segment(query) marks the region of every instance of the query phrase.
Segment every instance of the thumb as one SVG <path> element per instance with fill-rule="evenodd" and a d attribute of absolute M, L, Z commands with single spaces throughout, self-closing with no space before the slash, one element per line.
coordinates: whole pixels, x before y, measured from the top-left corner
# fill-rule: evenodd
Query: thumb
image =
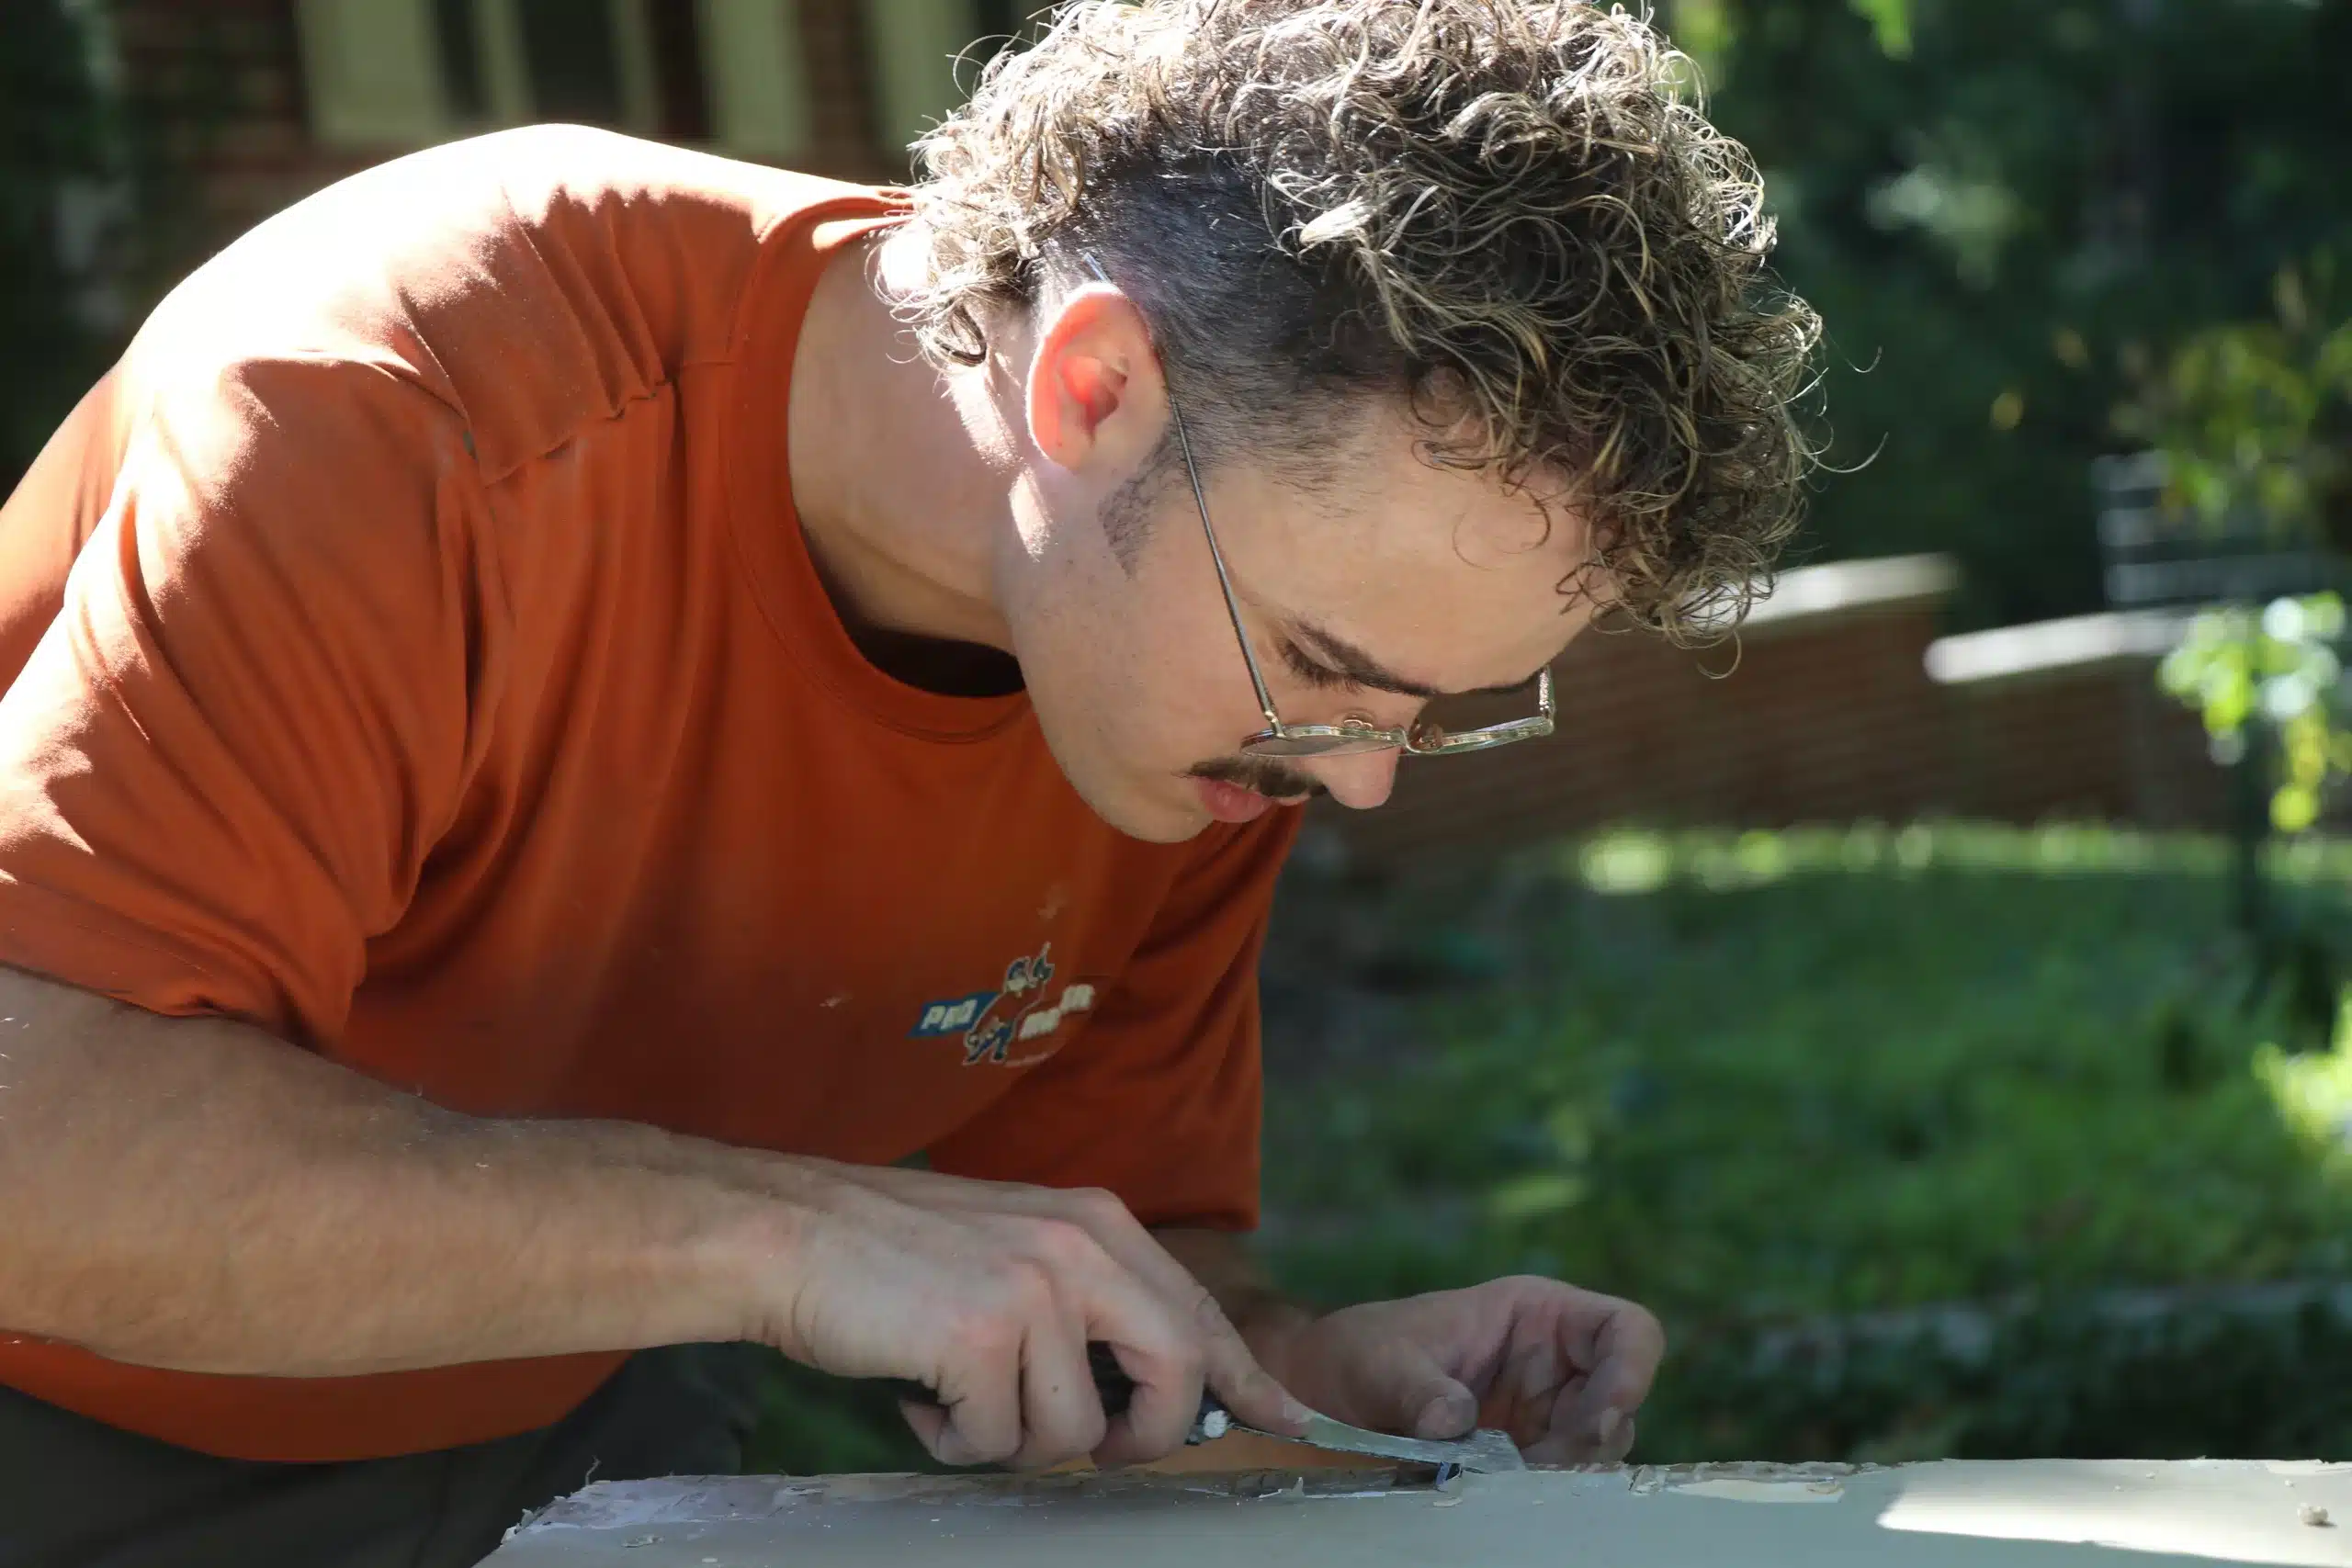
<path fill-rule="evenodd" d="M 1364 1425 L 1421 1438 L 1442 1439 L 1463 1436 L 1471 1430 L 1476 1420 L 1479 1403 L 1467 1387 L 1448 1373 L 1423 1348 L 1409 1343 L 1393 1343 L 1362 1367 L 1356 1382 L 1360 1414 L 1365 1417 Z"/>

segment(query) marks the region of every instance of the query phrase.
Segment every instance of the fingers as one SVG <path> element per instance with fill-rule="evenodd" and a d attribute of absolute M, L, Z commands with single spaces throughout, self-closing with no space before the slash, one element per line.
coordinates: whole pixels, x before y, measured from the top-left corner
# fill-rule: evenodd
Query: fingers
<path fill-rule="evenodd" d="M 1562 1349 L 1553 1337 L 1532 1336 L 1514 1346 L 1493 1382 L 1481 1409 L 1481 1424 L 1505 1430 L 1523 1450 L 1542 1442 L 1549 1434 L 1554 1406 L 1566 1378 Z"/>
<path fill-rule="evenodd" d="M 1207 1291 L 1193 1281 L 1193 1322 L 1201 1339 L 1206 1383 L 1241 1424 L 1270 1433 L 1294 1436 L 1303 1432 L 1310 1412 L 1262 1367 L 1242 1337 Z"/>
<path fill-rule="evenodd" d="M 1180 1449 L 1198 1414 L 1205 1371 L 1196 1347 L 1177 1335 L 1155 1349 L 1106 1328 L 1094 1331 L 1111 1345 L 1136 1388 L 1126 1411 L 1104 1424 L 1099 1440 L 1091 1446 L 1094 1461 L 1103 1468 L 1148 1461 Z"/>
<path fill-rule="evenodd" d="M 1595 1298 L 1588 1311 L 1562 1323 L 1566 1359 L 1583 1373 L 1567 1381 L 1554 1401 L 1546 1433 L 1527 1453 L 1532 1461 L 1555 1463 L 1618 1462 L 1630 1451 L 1635 1436 L 1634 1414 L 1649 1392 L 1665 1348 L 1664 1330 L 1656 1316 L 1634 1303 L 1605 1297 Z"/>
<path fill-rule="evenodd" d="M 1153 1459 L 1180 1448 L 1198 1411 L 1204 1370 L 1199 1346 L 1179 1312 L 1102 1247 L 1092 1233 L 1066 1220 L 1027 1223 L 1047 1292 L 1061 1310 L 1029 1313 L 1023 1379 L 1028 1438 L 1018 1445 L 1018 1462 L 1039 1467 L 1087 1453 L 1131 1453 Z M 1108 1344 L 1135 1386 L 1126 1411 L 1108 1420 L 1088 1359 L 1089 1341 Z"/>
<path fill-rule="evenodd" d="M 903 1418 L 926 1452 L 941 1463 L 959 1463 L 964 1461 L 947 1459 L 942 1451 L 941 1440 L 949 1423 L 949 1414 L 944 1407 L 928 1401 L 901 1399 L 899 1405 Z"/>
<path fill-rule="evenodd" d="M 1605 1413 L 1598 1435 L 1599 1448 L 1595 1456 L 1599 1461 L 1609 1463 L 1622 1462 L 1630 1451 L 1635 1439 L 1636 1418 L 1631 1415 L 1621 1415 L 1613 1409 Z"/>
<path fill-rule="evenodd" d="M 1023 1439 L 1009 1462 L 1016 1469 L 1043 1469 L 1099 1448 L 1104 1438 L 1107 1419 L 1085 1352 L 1086 1331 L 1080 1323 L 1055 1325 L 1056 1331 L 1032 1337 L 1027 1343 L 1022 1374 Z"/>
<path fill-rule="evenodd" d="M 1198 1413 L 1204 1370 L 1201 1344 L 1177 1304 L 1104 1247 L 1095 1232 L 1065 1219 L 1037 1223 L 1053 1278 L 1073 1308 L 1068 1322 L 1057 1326 L 1049 1359 L 1057 1370 L 1067 1367 L 1071 1393 L 1038 1409 L 1038 1416 L 1059 1416 L 1082 1402 L 1086 1419 L 1057 1429 L 1053 1435 L 1067 1444 L 1057 1459 L 1085 1453 L 1142 1459 L 1158 1458 L 1181 1447 Z M 1089 1341 L 1107 1343 L 1134 1386 L 1126 1409 L 1108 1422 L 1086 1358 Z"/>
<path fill-rule="evenodd" d="M 1589 1386 L 1596 1418 L 1601 1406 L 1629 1413 L 1647 1397 L 1665 1350 L 1665 1333 L 1657 1317 L 1638 1304 L 1614 1298 L 1598 1298 L 1598 1312 L 1587 1319 L 1585 1343 L 1568 1348 L 1572 1360 L 1589 1371 Z"/>
<path fill-rule="evenodd" d="M 1198 1365 L 1206 1383 L 1239 1422 L 1272 1433 L 1295 1435 L 1302 1431 L 1308 1413 L 1261 1365 L 1209 1292 L 1113 1194 L 1097 1190 L 1054 1194 L 1072 1219 L 1084 1226 L 1112 1258 L 1169 1303 L 1189 1303 L 1189 1317 L 1196 1339 Z M 1140 1449 L 1121 1462 L 1139 1462 L 1170 1451 L 1181 1444 L 1198 1415 L 1200 1384 L 1172 1383 L 1165 1413 L 1155 1404 L 1148 1419 L 1130 1423 L 1128 1431 Z M 1165 1431 L 1166 1447 L 1148 1447 Z"/>
<path fill-rule="evenodd" d="M 1279 1433 L 1298 1433 L 1307 1414 L 1261 1365 L 1199 1280 L 1112 1195 L 967 1181 L 924 1172 L 846 1168 L 828 1179 L 825 1220 L 802 1268 L 808 1285 L 791 1312 L 793 1347 L 814 1363 L 857 1376 L 909 1377 L 938 1391 L 938 1404 L 907 1405 L 909 1426 L 941 1463 L 1046 1466 L 1091 1451 L 1104 1464 L 1151 1461 L 1179 1449 L 1198 1416 L 1204 1384 L 1244 1423 Z M 1107 1420 L 1086 1356 L 1090 1340 L 1109 1345 L 1135 1386 L 1127 1410 Z"/>
<path fill-rule="evenodd" d="M 1017 1358 L 978 1348 L 975 1352 L 954 1358 L 939 1384 L 940 1403 L 928 1407 L 902 1401 L 910 1425 L 935 1460 L 944 1464 L 959 1467 L 1001 1461 L 1022 1447 L 1023 1427 Z"/>
<path fill-rule="evenodd" d="M 1476 1423 L 1479 1402 L 1465 1385 L 1447 1372 L 1428 1350 L 1408 1340 L 1389 1344 L 1379 1357 L 1358 1360 L 1352 1368 L 1351 1399 L 1362 1424 L 1424 1438 L 1445 1439 L 1464 1436 Z"/>
<path fill-rule="evenodd" d="M 1164 1379 L 1146 1370 L 1150 1360 L 1135 1348 L 1113 1341 L 1124 1366 L 1137 1385 L 1127 1416 L 1112 1421 L 1104 1444 L 1094 1456 L 1103 1466 L 1147 1461 L 1181 1447 L 1199 1414 L 1204 1388 L 1211 1390 L 1238 1422 L 1268 1432 L 1295 1435 L 1302 1432 L 1310 1413 L 1265 1371 L 1211 1294 L 1185 1275 L 1193 1303 L 1187 1360 Z"/>
<path fill-rule="evenodd" d="M 1138 1386 L 1124 1425 L 1134 1434 L 1129 1443 L 1156 1456 L 1180 1446 L 1197 1409 L 1202 1371 L 1198 1348 L 1181 1316 L 1102 1251 L 1087 1232 L 1065 1222 L 1019 1218 L 989 1225 L 985 1269 L 967 1282 L 928 1382 L 939 1392 L 936 1406 L 909 1405 L 909 1425 L 937 1460 L 954 1466 L 1002 1462 L 1023 1469 L 1046 1467 L 1101 1448 L 1109 1428 L 1086 1352 L 1090 1338 L 1113 1344 Z"/>

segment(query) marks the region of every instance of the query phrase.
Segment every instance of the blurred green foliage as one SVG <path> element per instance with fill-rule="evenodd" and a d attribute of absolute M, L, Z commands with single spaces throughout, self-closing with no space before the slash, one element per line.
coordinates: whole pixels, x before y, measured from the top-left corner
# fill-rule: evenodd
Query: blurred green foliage
<path fill-rule="evenodd" d="M 2309 1057 L 2278 1048 L 2279 1000 L 2249 1015 L 2234 1004 L 2250 957 L 2222 920 L 2228 847 L 2207 839 L 1951 827 L 1812 832 L 1605 836 L 1568 850 L 1515 897 L 1538 916 L 1502 981 L 1428 1007 L 1428 1051 L 1269 1102 L 1269 1247 L 1287 1284 L 1328 1302 L 1406 1293 L 1522 1269 L 1555 1274 L 1648 1303 L 1681 1345 L 1645 1422 L 1645 1459 L 1857 1457 L 1929 1451 L 2144 1452 L 2150 1440 L 2221 1452 L 2209 1379 L 2164 1363 L 2166 1347 L 2211 1347 L 2218 1311 L 2188 1311 L 2137 1337 L 2107 1333 L 2084 1303 L 2098 1292 L 2342 1276 L 2352 1262 L 2352 1169 L 2341 1148 L 2352 1096 L 2352 1046 Z M 1758 1360 L 1773 1330 L 1899 1308 L 2021 1300 L 2048 1305 L 1998 1320 L 2010 1349 L 1960 1357 L 1897 1337 L 1869 1341 L 1829 1378 Z M 2273 854 L 2272 875 L 2343 913 L 2352 846 L 2310 839 Z M 2272 1387 L 2323 1331 L 2293 1315 L 2224 1336 L 2280 1375 L 2246 1371 L 2248 1392 Z M 2327 1392 L 2342 1451 L 2352 1454 L 2352 1393 Z M 2123 1405 L 2093 1395 L 2119 1376 L 2141 1392 Z M 1427 919 L 1428 898 L 1401 896 L 1396 919 Z M 2312 1390 L 2274 1416 L 2311 1416 Z M 2352 1325 L 2326 1343 L 2352 1359 Z"/>
<path fill-rule="evenodd" d="M 1961 621 L 1989 626 L 2098 608 L 2100 595 L 2087 463 L 2140 439 L 2116 421 L 2169 366 L 2175 348 L 2208 326 L 2261 317 L 2275 277 L 2288 262 L 2344 244 L 2352 229 L 2352 118 L 2341 112 L 2340 62 L 2352 57 L 2352 3 L 2339 0 L 1670 0 L 1662 17 L 1703 67 L 1715 118 L 1756 152 L 1782 228 L 1780 271 L 1825 314 L 1834 362 L 1826 387 L 1838 463 L 1864 466 L 1822 487 L 1808 548 L 1828 558 L 1934 548 L 1954 551 L 1967 567 Z"/>
<path fill-rule="evenodd" d="M 2123 416 L 2124 428 L 2165 454 L 2169 500 L 2213 525 L 2239 513 L 2276 535 L 2352 554 L 2352 297 L 2346 294 L 2336 253 L 2323 251 L 2280 268 L 2272 281 L 2272 310 L 2269 318 L 2214 324 L 2190 333 Z"/>
<path fill-rule="evenodd" d="M 2252 733 L 2276 738 L 2277 774 L 2268 807 L 2271 826 L 2284 834 L 2304 832 L 2317 822 L 2327 786 L 2352 770 L 2352 739 L 2339 713 L 2341 664 L 2335 649 L 2346 630 L 2342 599 L 2333 592 L 2275 600 L 2259 613 L 2239 604 L 2200 612 L 2158 671 L 2164 689 L 2199 713 L 2219 761 L 2231 765 L 2242 761 Z"/>
<path fill-rule="evenodd" d="M 2339 558 L 2352 552 L 2352 302 L 2343 294 L 2335 254 L 2323 252 L 2276 275 L 2273 319 L 2216 325 L 2191 334 L 2130 413 L 2129 425 L 2165 457 L 2167 504 L 2216 528 L 2232 524 Z M 2235 604 L 2200 611 L 2159 674 L 2164 689 L 2199 711 L 2221 760 L 2234 765 L 2250 760 L 2270 775 L 2269 825 L 2283 833 L 2303 832 L 2319 819 L 2329 786 L 2352 769 L 2352 729 L 2346 725 L 2338 650 L 2346 630 L 2342 599 L 2331 592 L 2277 599 L 2260 611 Z"/>

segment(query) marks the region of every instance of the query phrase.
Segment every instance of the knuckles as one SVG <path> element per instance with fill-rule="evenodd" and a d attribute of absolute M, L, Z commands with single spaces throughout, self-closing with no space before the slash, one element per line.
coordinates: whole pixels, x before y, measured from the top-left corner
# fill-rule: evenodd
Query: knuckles
<path fill-rule="evenodd" d="M 1104 1188 L 1075 1190 L 1068 1194 L 1067 1201 L 1072 1219 L 1094 1235 L 1102 1236 L 1137 1227 L 1137 1223 L 1123 1201 Z"/>
<path fill-rule="evenodd" d="M 1015 1284 L 995 1302 L 967 1303 L 950 1314 L 942 1330 L 953 1355 L 968 1362 L 989 1363 L 1018 1358 L 1028 1315 L 1023 1309 L 1022 1289 Z"/>
<path fill-rule="evenodd" d="M 1099 1268 L 1108 1259 L 1106 1252 L 1092 1232 L 1076 1220 L 1055 1218 L 1033 1222 L 1028 1241 L 1036 1258 L 1056 1268 L 1076 1271 L 1090 1271 Z"/>

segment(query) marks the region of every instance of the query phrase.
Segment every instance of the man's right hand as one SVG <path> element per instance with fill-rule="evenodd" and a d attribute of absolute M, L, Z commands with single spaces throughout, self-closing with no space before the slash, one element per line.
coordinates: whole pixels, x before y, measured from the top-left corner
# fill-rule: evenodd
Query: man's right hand
<path fill-rule="evenodd" d="M 486 1120 L 433 1106 L 228 1018 L 164 1018 L 29 974 L 0 968 L 0 1019 L 11 1023 L 1 1060 L 0 1325 L 134 1364 L 221 1375 L 333 1377 L 732 1338 L 760 1338 L 808 1363 L 845 1375 L 909 1379 L 936 1391 L 941 1404 L 909 1408 L 913 1427 L 943 1461 L 1044 1466 L 1090 1451 L 1110 1464 L 1153 1459 L 1182 1444 L 1206 1382 L 1248 1425 L 1295 1433 L 1287 1395 L 1256 1362 L 1204 1287 L 1109 1195 L 968 1180 L 743 1149 L 623 1122 Z M 1137 1388 L 1127 1414 L 1106 1423 L 1087 1360 L 1089 1340 L 1109 1343 Z M 235 1268 L 222 1268 L 222 1236 L 234 1235 Z"/>
<path fill-rule="evenodd" d="M 903 1405 L 914 1432 L 941 1462 L 1042 1468 L 1086 1454 L 1103 1465 L 1149 1461 L 1180 1448 L 1196 1416 L 1204 1386 L 1214 1390 L 1241 1423 L 1275 1432 L 1297 1432 L 1306 1414 L 1255 1359 L 1210 1293 L 1111 1194 L 977 1181 L 919 1171 L 794 1160 L 809 1179 L 797 1198 L 795 1237 L 760 1293 L 774 1304 L 755 1324 L 755 1334 L 796 1359 L 842 1376 L 906 1378 L 935 1391 L 937 1403 Z M 1107 1343 L 1136 1386 L 1125 1414 L 1107 1419 L 1088 1364 L 1088 1341 Z"/>

